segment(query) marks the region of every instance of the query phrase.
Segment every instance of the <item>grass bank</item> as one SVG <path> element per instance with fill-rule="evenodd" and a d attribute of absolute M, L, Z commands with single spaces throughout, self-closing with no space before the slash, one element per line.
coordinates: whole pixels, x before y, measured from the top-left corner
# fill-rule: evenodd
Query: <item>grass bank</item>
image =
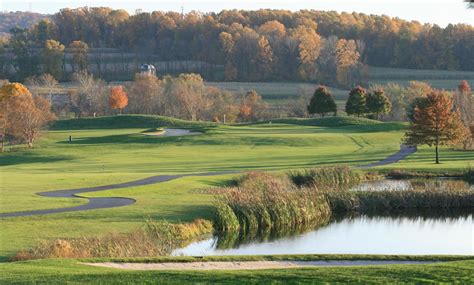
<path fill-rule="evenodd" d="M 170 255 L 174 249 L 185 245 L 197 237 L 207 234 L 211 234 L 213 230 L 211 222 L 204 220 L 197 220 L 191 223 L 183 224 L 174 224 L 164 221 L 159 221 L 147 220 L 142 227 L 134 231 L 127 233 L 111 233 L 98 237 L 88 237 L 69 239 L 59 239 L 51 241 L 44 241 L 30 250 L 18 252 L 12 259 L 14 261 L 35 259 L 56 258 L 82 258 L 101 257 L 116 258 L 144 256 L 163 256 Z"/>

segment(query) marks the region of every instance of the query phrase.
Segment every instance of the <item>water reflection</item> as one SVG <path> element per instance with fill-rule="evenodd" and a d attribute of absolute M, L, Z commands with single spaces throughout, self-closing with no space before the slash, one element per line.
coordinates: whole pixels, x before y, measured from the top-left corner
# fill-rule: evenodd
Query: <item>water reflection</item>
<path fill-rule="evenodd" d="M 392 191 L 423 190 L 449 191 L 460 190 L 470 190 L 474 191 L 474 185 L 470 185 L 468 182 L 459 179 L 445 178 L 428 179 L 424 178 L 425 179 L 399 179 L 401 180 L 389 179 L 381 180 L 364 182 L 350 189 L 356 191 Z"/>
<path fill-rule="evenodd" d="M 256 254 L 260 255 L 271 254 L 415 254 L 441 254 L 474 255 L 474 236 L 473 214 L 464 212 L 422 213 L 418 211 L 416 215 L 404 212 L 397 215 L 354 215 L 335 218 L 329 225 L 309 232 L 295 234 L 287 237 L 275 239 L 258 239 L 242 241 L 237 238 L 235 243 L 228 242 L 223 243 L 216 237 L 193 243 L 182 249 L 174 251 L 172 255 L 239 255 Z"/>

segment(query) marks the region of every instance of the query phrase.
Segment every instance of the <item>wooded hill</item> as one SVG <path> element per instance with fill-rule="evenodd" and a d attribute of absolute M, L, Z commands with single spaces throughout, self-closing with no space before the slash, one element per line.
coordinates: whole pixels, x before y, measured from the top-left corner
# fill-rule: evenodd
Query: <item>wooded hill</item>
<path fill-rule="evenodd" d="M 155 12 L 130 15 L 125 11 L 102 8 L 64 9 L 52 16 L 52 21 L 43 21 L 30 29 L 14 29 L 9 43 L 5 43 L 3 47 L 10 47 L 15 53 L 11 64 L 14 68 L 3 72 L 5 77 L 11 77 L 12 69 L 20 79 L 42 72 L 41 66 L 25 71 L 21 64 L 26 62 L 31 67 L 34 60 L 29 61 L 24 58 L 38 56 L 32 48 L 44 48 L 46 40 L 53 39 L 68 48 L 75 41 L 85 42 L 88 48 L 114 48 L 126 53 L 131 53 L 150 58 L 152 62 L 181 61 L 200 61 L 221 69 L 202 74 L 209 79 L 221 80 L 256 81 L 279 80 L 316 81 L 329 85 L 350 86 L 366 82 L 367 66 L 419 69 L 474 70 L 474 27 L 465 24 L 449 25 L 445 28 L 433 25 L 384 16 L 309 10 L 294 12 L 283 10 L 260 10 L 256 11 L 226 10 L 216 13 L 191 12 L 184 15 L 174 12 Z"/>

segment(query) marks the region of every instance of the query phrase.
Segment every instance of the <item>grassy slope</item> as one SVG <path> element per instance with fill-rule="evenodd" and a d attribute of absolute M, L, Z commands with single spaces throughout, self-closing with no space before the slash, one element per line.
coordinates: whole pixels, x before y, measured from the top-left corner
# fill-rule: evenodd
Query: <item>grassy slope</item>
<path fill-rule="evenodd" d="M 381 132 L 384 126 L 392 126 L 383 124 L 341 126 L 337 128 L 316 127 L 292 124 L 273 124 L 242 126 L 222 126 L 211 128 L 204 134 L 199 136 L 158 138 L 139 134 L 145 129 L 109 129 L 65 130 L 51 131 L 41 139 L 35 149 L 14 151 L 2 155 L 0 166 L 2 173 L 2 204 L 1 211 L 6 212 L 56 207 L 79 202 L 73 200 L 38 197 L 34 193 L 41 191 L 115 183 L 161 174 L 172 173 L 259 169 L 283 169 L 307 167 L 318 165 L 339 163 L 352 164 L 363 164 L 378 160 L 396 151 L 401 135 L 400 131 Z M 71 128 L 92 127 L 91 120 L 71 121 Z M 112 119 L 108 118 L 96 119 L 99 126 Z M 117 119 L 133 121 L 134 117 L 123 116 Z M 66 142 L 70 134 L 74 138 L 72 143 Z M 61 121 L 62 127 L 67 123 Z M 380 132 L 372 132 L 377 128 Z"/>
<path fill-rule="evenodd" d="M 248 284 L 277 283 L 288 284 L 334 282 L 346 282 L 370 284 L 389 283 L 452 282 L 468 284 L 474 282 L 474 260 L 458 261 L 426 265 L 391 265 L 387 266 L 312 268 L 247 271 L 127 271 L 92 267 L 78 264 L 76 260 L 41 260 L 35 261 L 0 264 L 0 269 L 4 273 L 0 278 L 2 284 L 21 282 L 56 284 L 73 283 L 104 284 L 127 284 L 131 283 L 150 284 L 181 284 L 191 282 L 197 282 L 217 284 Z"/>
<path fill-rule="evenodd" d="M 400 125 L 380 123 L 368 120 L 355 120 L 347 118 L 329 118 L 322 120 L 288 120 L 277 123 L 242 126 L 221 126 L 209 128 L 203 136 L 160 138 L 144 136 L 137 133 L 152 125 L 139 125 L 143 128 L 129 129 L 94 129 L 67 131 L 63 130 L 51 131 L 40 140 L 37 148 L 30 150 L 20 150 L 1 155 L 0 178 L 1 210 L 5 212 L 34 209 L 52 208 L 86 202 L 82 199 L 58 199 L 35 196 L 35 192 L 59 189 L 116 183 L 158 174 L 231 170 L 260 169 L 274 170 L 306 167 L 336 163 L 362 164 L 377 160 L 397 150 L 402 131 Z M 209 177 L 188 177 L 161 184 L 91 193 L 86 196 L 124 196 L 136 199 L 137 203 L 125 208 L 107 209 L 33 217 L 5 219 L 1 220 L 0 258 L 5 258 L 17 251 L 33 245 L 42 239 L 96 235 L 111 231 L 124 232 L 140 226 L 146 216 L 165 219 L 175 222 L 192 220 L 199 217 L 209 218 L 212 213 L 212 197 L 192 190 L 218 185 L 230 177 L 230 175 Z M 472 152 L 437 167 L 428 160 L 416 164 L 421 169 L 445 168 L 450 167 L 454 170 L 466 167 L 468 160 L 474 160 Z M 85 120 L 83 124 L 70 120 L 75 128 L 92 127 L 95 120 L 113 120 L 113 117 L 91 120 Z M 431 153 L 421 152 L 421 159 L 431 158 Z M 73 143 L 66 143 L 68 135 L 73 135 Z M 458 152 L 444 151 L 444 155 Z M 129 127 L 138 127 L 129 122 Z"/>

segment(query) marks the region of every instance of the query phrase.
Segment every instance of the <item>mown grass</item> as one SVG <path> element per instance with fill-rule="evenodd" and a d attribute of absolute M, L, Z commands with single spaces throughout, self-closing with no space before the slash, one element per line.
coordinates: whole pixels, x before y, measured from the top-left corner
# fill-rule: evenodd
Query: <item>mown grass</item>
<path fill-rule="evenodd" d="M 210 171 L 285 170 L 343 163 L 348 165 L 367 164 L 382 159 L 398 150 L 403 130 L 393 130 L 390 124 L 346 118 L 326 118 L 324 124 L 329 127 L 306 125 L 319 120 L 296 120 L 292 122 L 238 126 L 219 126 L 208 129 L 202 136 L 160 138 L 139 134 L 149 128 L 121 129 L 97 129 L 93 124 L 101 118 L 82 121 L 90 124 L 89 129 L 71 130 L 54 130 L 43 135 L 34 149 L 15 148 L 6 153 L 0 154 L 0 212 L 7 212 L 75 206 L 87 202 L 79 198 L 71 199 L 40 197 L 37 192 L 121 183 L 160 174 L 197 173 Z M 165 219 L 171 222 L 190 222 L 197 218 L 212 219 L 212 196 L 190 190 L 223 185 L 232 175 L 210 177 L 188 177 L 160 184 L 83 194 L 92 197 L 129 197 L 135 199 L 136 203 L 125 208 L 107 209 L 32 217 L 1 219 L 0 260 L 6 258 L 43 240 L 89 236 L 95 236 L 109 232 L 129 232 L 140 226 L 146 216 L 156 219 Z M 422 171 L 440 171 L 454 173 L 465 170 L 474 158 L 474 152 L 461 152 L 445 149 L 441 152 L 442 165 L 435 165 L 432 161 L 432 152 L 421 148 L 420 152 L 408 157 L 409 163 L 401 162 L 383 169 L 404 169 Z M 67 142 L 70 134 L 73 138 L 73 143 Z M 80 128 L 79 123 L 69 122 Z"/>
<path fill-rule="evenodd" d="M 199 129 L 200 130 L 216 126 L 216 124 L 209 122 L 196 122 L 183 120 L 169 117 L 149 115 L 119 115 L 117 116 L 108 116 L 93 118 L 87 117 L 85 118 L 69 119 L 55 121 L 50 127 L 51 130 L 66 130 L 89 129 L 104 129 L 149 128 L 156 128 L 165 127 L 174 128 Z"/>
<path fill-rule="evenodd" d="M 84 202 L 80 200 L 47 198 L 36 196 L 35 192 L 119 183 L 159 174 L 192 173 L 212 171 L 236 171 L 258 169 L 289 169 L 341 163 L 348 164 L 365 164 L 379 160 L 396 151 L 403 132 L 395 130 L 382 131 L 384 124 L 380 124 L 379 131 L 373 131 L 369 125 L 345 125 L 341 122 L 337 122 L 338 127 L 316 127 L 297 124 L 265 124 L 241 126 L 220 126 L 212 128 L 202 135 L 183 137 L 163 137 L 143 136 L 141 132 L 152 127 L 156 119 L 160 125 L 167 124 L 158 118 L 145 116 L 143 120 L 150 119 L 146 128 L 134 128 L 96 129 L 110 121 L 125 120 L 127 125 L 131 125 L 136 116 L 119 116 L 115 117 L 88 119 L 56 123 L 65 127 L 86 129 L 50 131 L 41 138 L 35 148 L 31 150 L 14 148 L 0 156 L 2 203 L 0 211 L 7 212 L 60 207 Z M 70 135 L 73 142 L 67 141 Z M 335 118 L 334 121 L 347 120 Z"/>
<path fill-rule="evenodd" d="M 5 284 L 36 284 L 40 283 L 49 284 L 82 283 L 93 284 L 184 284 L 188 283 L 215 284 L 292 284 L 337 283 L 360 283 L 369 284 L 392 283 L 454 283 L 469 284 L 474 281 L 474 260 L 460 260 L 455 261 L 420 265 L 392 265 L 370 266 L 328 267 L 291 269 L 243 271 L 132 271 L 93 267 L 81 264 L 76 260 L 44 260 L 9 263 L 0 263 L 0 269 L 4 273 L 0 277 L 0 283 Z M 342 259 L 364 259 L 367 257 L 347 256 L 341 256 Z"/>

